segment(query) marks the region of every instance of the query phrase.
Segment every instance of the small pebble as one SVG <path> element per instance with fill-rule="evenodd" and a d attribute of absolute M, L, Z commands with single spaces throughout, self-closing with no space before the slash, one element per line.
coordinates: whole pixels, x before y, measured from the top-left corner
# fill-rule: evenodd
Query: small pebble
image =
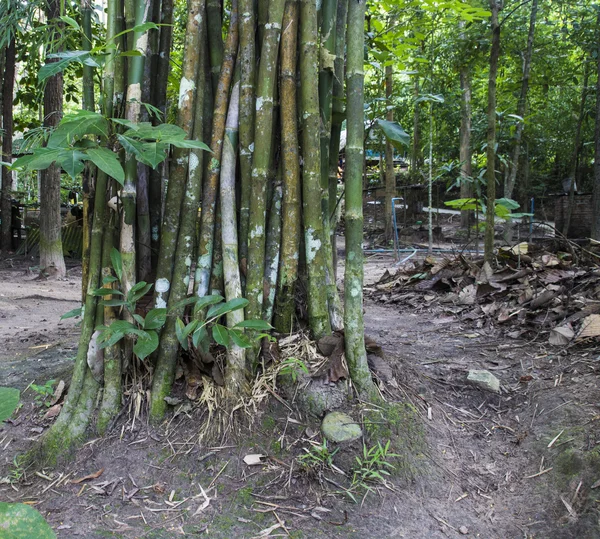
<path fill-rule="evenodd" d="M 463 535 L 467 535 L 468 533 L 468 528 L 466 526 L 462 526 L 459 528 L 459 532 Z"/>

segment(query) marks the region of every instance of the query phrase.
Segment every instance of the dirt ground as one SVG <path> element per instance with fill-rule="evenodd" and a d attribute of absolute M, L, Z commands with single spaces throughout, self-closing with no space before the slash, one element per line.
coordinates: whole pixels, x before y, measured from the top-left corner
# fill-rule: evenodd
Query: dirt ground
<path fill-rule="evenodd" d="M 394 375 L 394 383 L 382 386 L 384 397 L 413 405 L 425 443 L 415 448 L 414 465 L 408 474 L 392 474 L 386 487 L 377 484 L 365 499 L 354 503 L 342 491 L 343 473 L 363 450 L 360 441 L 342 448 L 333 457 L 334 466 L 311 475 L 301 470 L 296 457 L 315 440 L 320 440 L 319 425 L 275 400 L 262 407 L 252 430 L 239 439 L 211 447 L 197 443 L 197 432 L 206 411 L 188 406 L 159 429 L 124 419 L 106 439 L 90 439 L 70 461 L 53 470 L 22 469 L 15 457 L 28 449 L 50 424 L 30 387 L 22 394 L 22 407 L 0 429 L 0 500 L 33 504 L 47 519 L 60 538 L 85 537 L 159 538 L 198 537 L 413 538 L 475 537 L 486 538 L 600 538 L 598 503 L 600 496 L 600 412 L 598 402 L 599 353 L 596 348 L 560 348 L 537 342 L 498 338 L 452 312 L 452 305 L 387 305 L 366 301 L 365 329 L 383 348 Z M 67 381 L 78 340 L 74 321 L 57 322 L 61 314 L 78 306 L 80 268 L 71 268 L 67 281 L 38 281 L 27 260 L 2 261 L 0 270 L 0 384 L 25 389 L 32 381 L 41 386 L 51 379 Z M 488 393 L 465 382 L 467 369 L 487 369 L 501 380 L 501 394 Z M 366 285 L 370 286 L 394 259 L 378 255 L 367 260 Z M 268 456 L 260 466 L 246 466 L 242 457 L 253 452 Z M 394 441 L 410 438 L 414 433 L 400 429 Z"/>

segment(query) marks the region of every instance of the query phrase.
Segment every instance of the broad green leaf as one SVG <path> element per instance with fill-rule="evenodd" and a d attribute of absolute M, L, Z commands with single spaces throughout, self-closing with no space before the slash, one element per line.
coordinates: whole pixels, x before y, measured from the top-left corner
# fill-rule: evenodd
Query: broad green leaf
<path fill-rule="evenodd" d="M 192 336 L 192 342 L 194 347 L 197 348 L 201 345 L 204 352 L 208 352 L 208 333 L 205 325 L 202 325 L 195 330 Z"/>
<path fill-rule="evenodd" d="M 209 309 L 206 318 L 208 319 L 215 318 L 227 313 L 241 308 L 245 308 L 249 303 L 247 299 L 243 298 L 235 298 L 220 305 L 215 305 Z"/>
<path fill-rule="evenodd" d="M 82 307 L 79 307 L 69 311 L 61 316 L 61 320 L 69 318 L 81 316 L 82 312 Z"/>
<path fill-rule="evenodd" d="M 121 291 L 111 288 L 107 288 L 101 287 L 103 288 L 99 288 L 92 291 L 92 295 L 95 296 L 118 295 L 123 296 L 123 294 Z"/>
<path fill-rule="evenodd" d="M 143 56 L 141 52 L 137 50 L 128 50 L 130 51 L 125 51 L 120 53 L 120 56 L 125 57 L 132 57 Z"/>
<path fill-rule="evenodd" d="M 101 170 L 114 179 L 123 186 L 125 178 L 125 174 L 120 162 L 116 154 L 108 149 L 106 148 L 101 147 L 87 150 L 87 155 L 92 162 Z"/>
<path fill-rule="evenodd" d="M 510 210 L 514 210 L 519 208 L 520 204 L 514 200 L 506 198 L 501 198 L 496 200 L 496 205 L 500 205 Z"/>
<path fill-rule="evenodd" d="M 17 503 L 14 504 L 10 503 L 0 502 L 0 534 L 3 539 L 56 539 L 56 534 L 38 511 L 29 505 Z"/>
<path fill-rule="evenodd" d="M 231 339 L 235 344 L 241 348 L 250 348 L 252 345 L 251 341 L 248 336 L 247 336 L 242 332 L 233 328 L 229 333 Z"/>
<path fill-rule="evenodd" d="M 59 58 L 59 61 L 47 63 L 41 67 L 38 73 L 38 83 L 42 82 L 48 78 L 61 72 L 65 69 L 73 62 L 81 63 L 86 58 L 90 56 L 90 51 L 80 50 L 82 51 L 67 51 L 60 53 L 56 53 L 47 55 L 48 59 Z"/>
<path fill-rule="evenodd" d="M 210 148 L 204 143 L 200 141 L 194 140 L 178 140 L 164 139 L 163 142 L 166 142 L 176 147 L 186 149 L 200 149 L 206 151 L 212 152 Z"/>
<path fill-rule="evenodd" d="M 110 284 L 114 282 L 117 282 L 118 280 L 117 278 L 111 275 L 108 275 L 103 278 L 103 284 Z"/>
<path fill-rule="evenodd" d="M 385 136 L 397 150 L 402 150 L 404 146 L 409 146 L 410 142 L 410 137 L 398 123 L 380 119 L 376 122 L 383 132 Z"/>
<path fill-rule="evenodd" d="M 183 140 L 187 134 L 185 130 L 174 124 L 161 124 L 157 126 L 153 126 L 150 122 L 140 122 L 133 127 L 133 132 L 127 131 L 123 135 L 137 138 L 141 140 L 154 141 L 161 141 L 167 138 L 174 140 Z"/>
<path fill-rule="evenodd" d="M 178 302 L 169 309 L 169 312 L 179 309 L 188 305 L 195 304 L 194 313 L 202 309 L 207 306 L 212 305 L 219 303 L 225 299 L 221 296 L 217 295 L 211 295 L 207 296 L 199 297 L 194 296 L 186 298 Z"/>
<path fill-rule="evenodd" d="M 95 135 L 106 138 L 108 137 L 109 131 L 108 123 L 105 117 L 100 114 L 91 111 L 81 110 L 76 113 L 67 115 L 62 120 L 57 129 L 53 132 L 48 141 L 47 148 L 65 148 L 77 139 L 87 135 Z"/>
<path fill-rule="evenodd" d="M 152 283 L 147 283 L 143 281 L 140 281 L 133 286 L 129 292 L 127 296 L 128 301 L 132 303 L 136 302 L 149 292 L 152 287 Z"/>
<path fill-rule="evenodd" d="M 38 148 L 31 154 L 20 157 L 12 163 L 12 169 L 24 168 L 31 170 L 40 170 L 48 168 L 51 164 L 57 160 L 61 150 L 57 149 L 43 148 Z"/>
<path fill-rule="evenodd" d="M 18 389 L 5 387 L 0 387 L 0 424 L 10 417 L 16 409 L 18 405 L 20 397 L 20 393 Z M 0 527 L 1 530 L 1 524 Z"/>
<path fill-rule="evenodd" d="M 142 328 L 144 327 L 144 318 L 140 315 L 135 313 L 132 315 L 134 319 L 134 321 L 135 319 Z"/>
<path fill-rule="evenodd" d="M 212 328 L 212 334 L 215 341 L 226 348 L 230 347 L 230 338 L 228 329 L 226 327 L 219 324 L 215 324 Z"/>
<path fill-rule="evenodd" d="M 146 316 L 144 323 L 144 329 L 158 329 L 162 327 L 166 321 L 167 313 L 167 308 L 154 308 L 149 311 Z"/>
<path fill-rule="evenodd" d="M 168 145 L 163 142 L 146 142 L 142 144 L 142 155 L 140 156 L 140 160 L 154 169 L 167 157 L 167 153 Z"/>
<path fill-rule="evenodd" d="M 58 153 L 57 161 L 68 175 L 75 180 L 75 177 L 83 171 L 84 167 L 83 161 L 87 158 L 86 154 L 81 151 L 76 149 L 64 150 Z"/>
<path fill-rule="evenodd" d="M 132 30 L 135 33 L 141 33 L 148 32 L 146 31 L 153 29 L 158 31 L 159 27 L 156 23 L 152 22 L 146 22 L 144 23 L 143 23 L 133 27 Z"/>
<path fill-rule="evenodd" d="M 159 341 L 158 332 L 151 330 L 145 332 L 145 336 L 139 335 L 134 345 L 133 350 L 134 354 L 141 360 L 145 359 L 147 357 L 153 353 L 158 347 Z"/>
<path fill-rule="evenodd" d="M 111 118 L 111 121 L 118 124 L 128 127 L 129 129 L 136 130 L 139 124 L 136 124 L 136 123 L 126 119 L 118 118 Z"/>
<path fill-rule="evenodd" d="M 252 329 L 260 331 L 268 331 L 274 328 L 270 324 L 263 320 L 245 320 L 238 323 L 233 327 L 238 328 L 245 328 Z"/>
<path fill-rule="evenodd" d="M 179 342 L 183 349 L 187 351 L 189 349 L 189 345 L 187 335 L 189 335 L 185 333 L 185 325 L 183 321 L 179 318 L 177 318 L 175 324 L 175 330 L 176 336 Z"/>
<path fill-rule="evenodd" d="M 75 20 L 70 17 L 64 15 L 59 17 L 59 19 L 72 27 L 76 30 L 80 31 L 80 27 L 79 25 Z"/>
<path fill-rule="evenodd" d="M 114 246 L 111 250 L 110 256 L 113 268 L 116 274 L 118 279 L 121 280 L 122 278 L 122 258 L 120 253 Z"/>

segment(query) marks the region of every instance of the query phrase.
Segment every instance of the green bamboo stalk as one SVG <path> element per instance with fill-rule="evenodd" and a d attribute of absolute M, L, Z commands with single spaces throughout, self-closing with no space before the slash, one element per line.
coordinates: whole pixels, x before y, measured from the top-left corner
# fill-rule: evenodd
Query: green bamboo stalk
<path fill-rule="evenodd" d="M 335 54 L 332 96 L 332 121 L 329 157 L 329 211 L 334 271 L 337 275 L 337 250 L 335 242 L 335 229 L 337 225 L 338 206 L 337 201 L 338 169 L 339 153 L 342 125 L 345 115 L 344 98 L 345 44 L 348 0 L 340 0 L 337 5 Z"/>
<path fill-rule="evenodd" d="M 250 205 L 252 164 L 252 157 L 254 145 L 255 94 L 256 62 L 256 42 L 255 29 L 256 19 L 255 5 L 253 0 L 240 0 L 239 10 L 240 14 L 240 57 L 239 61 L 241 70 L 240 106 L 239 117 L 239 139 L 240 149 L 239 153 L 241 193 L 240 202 L 239 245 L 239 254 L 243 264 L 247 263 L 248 245 L 249 209 Z"/>
<path fill-rule="evenodd" d="M 268 21 L 265 27 L 257 83 L 256 112 L 252 177 L 252 195 L 250 203 L 248 253 L 246 296 L 249 302 L 246 312 L 247 319 L 260 319 L 263 314 L 265 258 L 266 226 L 266 205 L 267 177 L 273 154 L 273 103 L 277 71 L 277 63 L 281 30 L 285 0 L 270 0 L 269 7 Z"/>
<path fill-rule="evenodd" d="M 309 325 L 314 338 L 317 339 L 331 332 L 326 289 L 326 255 L 324 245 L 324 228 L 323 224 L 320 164 L 320 143 L 316 136 L 320 128 L 319 101 L 317 84 L 301 84 L 300 114 L 302 119 L 302 141 L 303 163 L 302 179 L 305 245 L 308 276 L 308 299 Z M 313 0 L 300 0 L 300 78 L 304 81 L 318 81 L 318 39 L 316 6 Z"/>
<path fill-rule="evenodd" d="M 243 296 L 239 266 L 236 214 L 236 195 L 235 191 L 236 177 L 236 165 L 239 125 L 240 81 L 233 86 L 228 112 L 223 147 L 220 189 L 220 198 L 222 227 L 223 265 L 226 301 Z M 246 367 L 246 357 L 245 350 L 233 343 L 227 351 L 227 367 L 225 375 L 226 388 L 231 400 L 236 402 L 241 396 L 249 394 L 248 373 Z M 244 320 L 243 310 L 239 309 L 227 313 L 227 324 L 230 328 Z"/>
<path fill-rule="evenodd" d="M 178 241 L 182 203 L 184 199 L 188 169 L 195 171 L 199 164 L 197 160 L 189 161 L 190 152 L 186 149 L 174 148 L 172 165 L 169 177 L 169 183 L 166 196 L 164 216 L 161 232 L 160 250 L 156 270 L 156 278 L 154 290 L 154 299 L 156 308 L 163 308 L 167 306 L 171 284 L 174 262 Z M 201 40 L 201 23 L 205 8 L 205 3 L 201 0 L 190 0 L 188 7 L 188 17 L 185 36 L 182 71 L 179 93 L 177 123 L 188 135 L 192 134 L 195 109 L 195 96 L 198 74 Z"/>
<path fill-rule="evenodd" d="M 167 93 L 167 84 L 169 79 L 170 63 L 170 54 L 172 45 L 173 11 L 173 0 L 163 0 L 160 6 L 160 20 L 161 24 L 158 48 L 156 59 L 156 64 L 153 68 L 154 79 L 152 87 L 152 103 L 161 113 L 162 120 L 166 119 Z M 160 231 L 162 216 L 163 186 L 163 179 L 166 175 L 167 162 L 163 161 L 156 169 L 150 170 L 149 191 L 149 204 L 151 239 L 151 260 L 153 269 L 157 266 L 160 247 Z M 160 118 L 153 118 L 154 123 L 160 123 Z"/>
<path fill-rule="evenodd" d="M 136 196 L 137 161 L 133 155 L 127 155 L 125 163 L 125 179 L 121 194 L 121 200 L 123 209 L 121 223 L 120 249 L 123 265 L 122 289 L 126 295 L 136 282 L 136 248 L 135 244 Z M 125 117 L 131 122 L 136 123 L 140 121 L 141 114 L 142 90 L 145 57 L 147 50 L 148 32 L 129 32 L 133 34 L 132 45 L 141 55 L 129 58 L 128 73 L 128 80 Z M 143 24 L 147 19 L 151 0 L 135 0 L 134 10 L 135 26 Z"/>
<path fill-rule="evenodd" d="M 224 134 L 229 91 L 232 80 L 238 44 L 238 19 L 237 0 L 233 0 L 231 13 L 230 24 L 216 96 L 212 123 L 211 148 L 213 154 L 210 160 L 203 190 L 200 233 L 199 237 L 198 258 L 194 284 L 195 294 L 200 297 L 207 296 L 209 289 L 214 247 L 216 201 L 221 163 L 222 147 Z"/>
<path fill-rule="evenodd" d="M 222 33 L 222 4 L 221 0 L 207 0 L 206 11 L 207 18 L 208 36 L 209 51 L 211 68 L 211 76 L 213 92 L 216 95 L 222 65 L 224 56 L 224 47 Z"/>
<path fill-rule="evenodd" d="M 102 401 L 98 415 L 96 430 L 101 435 L 105 433 L 110 423 L 118 414 L 122 405 L 122 378 L 121 343 L 117 343 L 104 349 L 104 375 Z M 116 214 L 113 213 L 107 220 L 106 227 L 104 231 L 101 274 L 103 278 L 112 276 L 112 266 L 110 254 L 112 249 L 116 244 L 114 230 L 116 226 Z M 118 317 L 114 307 L 105 306 L 102 313 L 104 326 L 110 326 Z M 114 188 L 109 190 L 109 199 L 116 190 Z M 97 194 L 106 200 L 106 195 Z M 108 296 L 103 299 L 110 299 Z"/>
<path fill-rule="evenodd" d="M 183 308 L 175 307 L 187 294 L 191 275 L 191 265 L 195 248 L 196 224 L 201 193 L 203 164 L 204 157 L 202 151 L 192 150 L 189 154 L 187 183 L 183 200 L 172 280 L 171 290 L 168 299 L 168 307 L 170 312 L 161 336 L 153 379 L 150 403 L 150 415 L 152 420 L 156 422 L 162 419 L 166 410 L 166 403 L 163 398 L 170 393 L 174 379 L 179 348 L 179 344 L 175 329 L 176 319 L 183 316 Z M 206 70 L 206 56 L 201 52 L 206 48 L 207 35 L 206 22 L 202 17 L 199 21 L 196 14 L 205 12 L 205 0 L 193 0 L 188 7 L 195 11 L 189 19 L 198 22 L 198 28 L 188 27 L 194 36 L 194 48 L 188 49 L 188 56 L 194 57 L 196 61 L 195 95 L 189 100 L 194 113 L 192 131 L 192 138 L 197 140 L 201 139 L 204 113 L 204 103 L 207 85 Z"/>
<path fill-rule="evenodd" d="M 364 58 L 364 24 L 366 4 L 365 0 L 351 0 L 349 4 L 347 34 L 347 72 L 346 76 L 347 92 L 347 134 L 345 183 L 346 187 L 345 202 L 346 209 L 345 218 L 346 247 L 345 288 L 344 304 L 345 310 L 345 354 L 353 384 L 362 396 L 372 398 L 376 391 L 368 367 L 364 339 L 363 302 L 363 252 L 362 248 L 363 232 L 362 185 L 364 154 L 364 74 L 363 70 Z"/>
<path fill-rule="evenodd" d="M 298 137 L 298 124 L 296 83 L 299 0 L 287 0 L 283 19 L 281 43 L 280 92 L 280 109 L 282 138 L 281 145 L 281 156 L 283 172 L 282 228 L 280 269 L 278 277 L 274 322 L 276 329 L 282 333 L 292 332 L 295 309 L 295 290 L 298 274 L 299 249 L 301 226 L 301 194 Z"/>
<path fill-rule="evenodd" d="M 268 223 L 265 255 L 264 300 L 263 319 L 270 323 L 272 322 L 279 269 L 280 256 L 281 250 L 282 216 L 282 199 L 283 195 L 282 188 L 282 167 L 280 162 L 272 190 L 271 204 Z"/>

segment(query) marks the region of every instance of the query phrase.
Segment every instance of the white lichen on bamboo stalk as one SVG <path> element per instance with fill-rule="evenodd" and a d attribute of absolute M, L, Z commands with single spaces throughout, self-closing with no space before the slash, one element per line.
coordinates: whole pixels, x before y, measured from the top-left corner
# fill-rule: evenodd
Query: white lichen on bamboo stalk
<path fill-rule="evenodd" d="M 250 202 L 248 256 L 246 288 L 246 297 L 249 302 L 246 312 L 248 319 L 258 319 L 263 317 L 265 261 L 267 177 L 273 155 L 273 129 L 274 125 L 273 106 L 281 29 L 285 0 L 270 0 L 269 5 L 268 20 L 265 26 L 257 83 L 255 131 L 251 189 L 252 195 Z"/>
<path fill-rule="evenodd" d="M 301 94 L 300 113 L 302 120 L 302 154 L 303 166 L 302 177 L 305 243 L 308 275 L 308 301 L 309 323 L 314 338 L 319 338 L 331 332 L 326 289 L 326 270 L 325 253 L 323 248 L 324 238 L 320 165 L 320 142 L 315 135 L 319 133 L 320 125 L 318 89 L 317 84 L 301 84 Z M 310 0 L 300 0 L 300 76 L 302 81 L 315 81 L 318 77 L 317 11 L 315 3 Z"/>
<path fill-rule="evenodd" d="M 364 36 L 365 0 L 351 0 L 349 4 L 347 38 L 347 135 L 345 180 L 346 184 L 345 205 L 346 251 L 344 311 L 345 333 L 345 353 L 352 381 L 360 394 L 369 398 L 374 396 L 376 391 L 367 362 L 364 338 L 363 305 L 363 252 L 362 248 L 363 230 L 362 187 L 364 152 L 364 75 L 363 71 L 364 53 Z"/>

